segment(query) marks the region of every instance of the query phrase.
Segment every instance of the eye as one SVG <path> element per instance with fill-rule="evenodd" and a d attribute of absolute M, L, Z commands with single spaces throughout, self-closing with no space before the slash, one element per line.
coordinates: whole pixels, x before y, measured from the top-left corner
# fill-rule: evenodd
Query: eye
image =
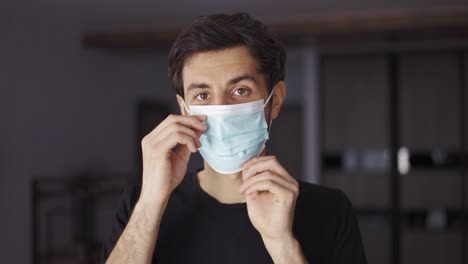
<path fill-rule="evenodd" d="M 240 96 L 246 96 L 250 94 L 250 91 L 246 88 L 239 88 L 235 90 L 234 93 L 235 95 Z"/>
<path fill-rule="evenodd" d="M 206 93 L 201 93 L 199 94 L 194 98 L 199 101 L 203 101 L 207 99 L 208 98 L 208 94 Z"/>

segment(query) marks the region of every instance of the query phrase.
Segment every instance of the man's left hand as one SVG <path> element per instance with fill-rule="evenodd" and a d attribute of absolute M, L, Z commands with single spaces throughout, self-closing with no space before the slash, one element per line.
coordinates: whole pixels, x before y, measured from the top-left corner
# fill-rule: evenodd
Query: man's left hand
<path fill-rule="evenodd" d="M 243 165 L 242 176 L 244 182 L 238 190 L 246 195 L 247 209 L 250 219 L 253 225 L 259 232 L 270 254 L 278 248 L 286 249 L 290 246 L 293 247 L 298 244 L 294 237 L 292 229 L 297 197 L 299 193 L 299 184 L 283 167 L 274 156 L 262 156 L 251 159 Z"/>

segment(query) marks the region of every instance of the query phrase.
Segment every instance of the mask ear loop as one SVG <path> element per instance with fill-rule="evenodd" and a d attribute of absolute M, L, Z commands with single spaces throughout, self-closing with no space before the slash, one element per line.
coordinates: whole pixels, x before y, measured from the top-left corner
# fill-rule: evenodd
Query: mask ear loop
<path fill-rule="evenodd" d="M 276 85 L 271 92 L 269 96 L 263 106 L 264 109 L 265 107 L 268 103 L 272 97 L 276 88 Z M 273 119 L 271 117 L 271 111 L 270 114 L 270 119 L 268 129 L 268 136 L 270 133 L 272 125 L 272 121 Z"/>
<path fill-rule="evenodd" d="M 182 100 L 185 110 L 191 115 L 192 115 L 191 111 L 189 109 L 186 104 L 184 100 Z"/>
<path fill-rule="evenodd" d="M 263 107 L 265 107 L 268 103 L 272 97 L 276 88 L 276 86 L 275 86 L 267 99 L 264 104 Z"/>
<path fill-rule="evenodd" d="M 270 118 L 270 120 L 268 128 L 268 135 L 270 135 L 270 133 L 272 126 L 272 118 Z"/>

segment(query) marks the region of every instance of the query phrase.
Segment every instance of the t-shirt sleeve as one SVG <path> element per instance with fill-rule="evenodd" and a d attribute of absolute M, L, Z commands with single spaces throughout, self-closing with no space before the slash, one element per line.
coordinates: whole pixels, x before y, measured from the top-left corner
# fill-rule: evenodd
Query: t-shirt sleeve
<path fill-rule="evenodd" d="M 113 218 L 112 223 L 112 227 L 110 235 L 108 239 L 103 246 L 102 251 L 102 257 L 101 262 L 104 264 L 115 246 L 117 242 L 124 230 L 128 222 L 132 212 L 135 204 L 139 196 L 139 186 L 133 186 L 128 188 L 123 192 L 122 197 Z"/>
<path fill-rule="evenodd" d="M 332 264 L 366 264 L 367 262 L 360 233 L 358 222 L 353 210 L 351 202 L 342 191 L 340 191 L 338 207 L 339 212 L 339 218 L 337 222 L 335 240 L 332 258 Z"/>

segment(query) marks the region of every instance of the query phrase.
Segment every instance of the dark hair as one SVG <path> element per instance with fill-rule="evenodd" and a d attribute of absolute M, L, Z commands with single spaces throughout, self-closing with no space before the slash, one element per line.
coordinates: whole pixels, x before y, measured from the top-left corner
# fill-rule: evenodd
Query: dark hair
<path fill-rule="evenodd" d="M 236 13 L 231 15 L 223 14 L 218 14 L 198 17 L 192 22 L 190 26 L 181 32 L 176 39 L 169 54 L 169 63 L 168 72 L 170 81 L 173 87 L 180 96 L 184 97 L 182 73 L 185 63 L 194 53 L 208 51 L 215 51 L 242 45 L 246 46 L 257 62 L 259 70 L 265 78 L 268 91 L 271 92 L 272 88 L 280 81 L 284 81 L 285 77 L 285 71 L 284 67 L 286 58 L 285 48 L 276 35 L 268 29 L 264 23 L 246 13 Z"/>

